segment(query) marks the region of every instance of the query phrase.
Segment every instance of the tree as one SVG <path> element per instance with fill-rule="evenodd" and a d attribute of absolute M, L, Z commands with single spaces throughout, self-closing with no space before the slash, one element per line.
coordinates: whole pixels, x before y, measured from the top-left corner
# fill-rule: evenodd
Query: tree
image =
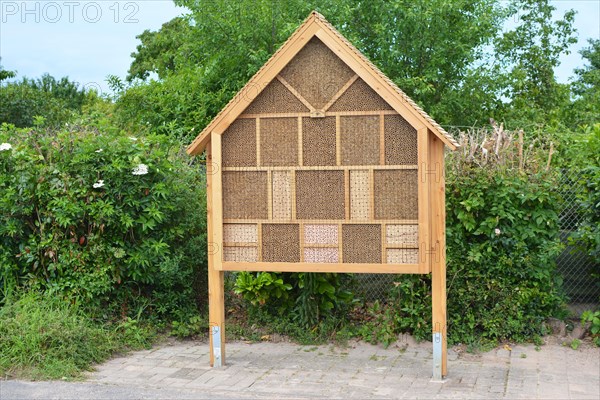
<path fill-rule="evenodd" d="M 79 89 L 77 84 L 64 77 L 58 80 L 48 74 L 44 74 L 41 78 L 31 79 L 24 77 L 21 81 L 8 83 L 0 89 L 0 123 L 4 122 L 13 124 L 17 127 L 32 127 L 34 122 L 34 117 L 39 116 L 44 117 L 47 125 L 52 126 L 59 126 L 68 121 L 75 112 L 80 112 L 86 100 L 86 93 L 84 89 Z"/>
<path fill-rule="evenodd" d="M 587 60 L 589 64 L 583 67 L 575 70 L 576 78 L 572 85 L 572 91 L 575 98 L 572 106 L 569 110 L 567 117 L 574 126 L 583 125 L 592 125 L 596 123 L 600 123 L 600 39 L 588 39 L 589 46 L 579 51 L 583 58 Z"/>
<path fill-rule="evenodd" d="M 569 103 L 569 86 L 557 82 L 554 71 L 560 63 L 560 54 L 568 54 L 569 45 L 576 43 L 575 30 L 573 26 L 575 12 L 569 9 L 561 19 L 554 21 L 552 13 L 556 10 L 548 0 L 513 1 L 508 8 L 509 16 L 518 21 L 515 28 L 496 38 L 495 45 L 497 61 L 494 69 L 499 77 L 499 94 L 504 98 L 509 100 L 500 107 L 498 118 L 504 119 L 514 128 L 526 128 L 533 124 L 546 123 L 558 117 L 561 108 Z"/>
<path fill-rule="evenodd" d="M 16 76 L 16 72 L 14 71 L 4 70 L 4 69 L 1 64 L 0 67 L 0 82 L 1 82 L 7 79 L 13 78 Z"/>
<path fill-rule="evenodd" d="M 531 121 L 546 121 L 568 98 L 567 88 L 557 83 L 552 69 L 558 65 L 558 56 L 573 40 L 573 13 L 569 12 L 560 20 L 553 22 L 551 16 L 554 9 L 547 0 L 512 1 L 509 5 L 497 0 L 416 0 L 375 0 L 301 1 L 249 0 L 231 1 L 175 0 L 176 4 L 191 10 L 189 15 L 172 20 L 156 32 L 145 31 L 140 37 L 140 42 L 127 78 L 147 80 L 151 73 L 157 73 L 159 81 L 147 84 L 178 92 L 176 98 L 195 100 L 200 96 L 190 90 L 202 90 L 204 102 L 191 105 L 168 105 L 170 120 L 163 120 L 162 125 L 177 120 L 178 125 L 185 121 L 186 128 L 193 126 L 200 130 L 264 63 L 293 31 L 312 9 L 319 11 L 384 72 L 443 125 L 483 125 L 492 117 L 513 125 Z M 503 34 L 502 30 L 508 18 L 519 14 L 521 19 L 514 29 Z M 178 110 L 189 109 L 199 106 L 201 119 L 193 119 Z M 120 100 L 120 109 L 135 113 L 135 103 L 127 104 L 126 96 Z M 134 89 L 138 96 L 144 91 L 143 82 Z M 186 76 L 193 81 L 189 84 L 180 77 Z"/>
<path fill-rule="evenodd" d="M 176 66 L 186 62 L 186 59 L 191 56 L 189 49 L 193 47 L 193 41 L 190 40 L 193 36 L 194 27 L 190 23 L 189 18 L 177 17 L 162 25 L 160 31 L 153 31 L 147 30 L 136 37 L 142 42 L 137 47 L 137 52 L 131 54 L 133 61 L 128 72 L 127 81 L 131 82 L 135 79 L 147 80 L 151 73 L 156 73 L 161 79 L 166 77 L 168 72 L 175 71 Z"/>

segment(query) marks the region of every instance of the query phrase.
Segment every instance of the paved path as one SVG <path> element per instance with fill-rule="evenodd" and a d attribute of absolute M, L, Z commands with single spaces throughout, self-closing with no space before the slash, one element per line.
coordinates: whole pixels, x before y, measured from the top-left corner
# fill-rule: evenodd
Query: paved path
<path fill-rule="evenodd" d="M 227 348 L 227 367 L 212 370 L 208 365 L 208 344 L 200 342 L 174 342 L 147 351 L 135 352 L 126 357 L 114 359 L 97 367 L 84 383 L 67 383 L 63 382 L 33 383 L 13 381 L 0 382 L 0 398 L 59 399 L 75 398 L 82 399 L 124 398 L 247 399 L 261 398 L 280 399 L 334 398 L 347 399 L 378 399 L 401 398 L 438 399 L 454 398 L 459 399 L 600 399 L 600 349 L 585 345 L 578 350 L 556 344 L 542 346 L 541 351 L 536 351 L 533 345 L 515 346 L 510 350 L 502 348 L 476 355 L 449 350 L 449 375 L 444 383 L 430 381 L 432 364 L 431 343 L 402 343 L 387 349 L 363 343 L 354 343 L 345 348 L 333 346 L 304 346 L 288 343 L 228 343 Z"/>

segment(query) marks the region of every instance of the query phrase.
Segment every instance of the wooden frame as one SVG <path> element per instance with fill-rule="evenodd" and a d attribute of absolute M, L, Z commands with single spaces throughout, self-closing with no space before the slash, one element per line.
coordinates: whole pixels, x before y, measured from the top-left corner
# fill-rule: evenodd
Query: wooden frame
<path fill-rule="evenodd" d="M 457 142 L 361 54 L 318 13 L 314 12 L 186 149 L 190 155 L 200 154 L 206 148 L 208 165 L 215 166 L 207 175 L 207 200 L 209 248 L 208 264 L 210 336 L 210 358 L 212 367 L 225 364 L 225 320 L 223 271 L 323 272 L 346 273 L 432 274 L 432 312 L 434 351 L 433 379 L 440 379 L 447 374 L 446 347 L 446 286 L 445 245 L 444 153 L 445 145 L 454 151 L 458 146 Z M 314 37 L 355 73 L 344 82 L 340 82 L 323 107 L 314 107 L 301 92 L 279 74 Z M 302 193 L 297 188 L 296 174 L 302 171 L 343 171 L 343 216 L 335 214 L 337 218 L 309 219 L 310 213 L 301 214 L 305 219 L 298 218 L 297 202 Z M 223 172 L 264 172 L 266 177 L 266 218 L 223 219 Z M 297 118 L 297 163 L 293 165 L 272 162 L 266 166 L 263 157 L 270 157 L 261 152 L 261 120 L 269 118 Z M 409 212 L 393 212 L 386 214 L 376 210 L 377 201 L 375 177 L 377 171 L 415 171 L 417 175 L 416 194 L 410 181 L 405 191 L 412 191 L 417 218 Z M 335 161 L 332 165 L 304 166 L 303 118 L 335 118 Z M 252 166 L 222 165 L 222 140 L 228 140 L 223 134 L 236 119 L 255 119 L 256 164 Z M 380 120 L 376 132 L 368 132 L 376 137 L 379 144 L 376 164 L 369 160 L 357 166 L 354 156 L 342 152 L 344 140 L 352 140 L 353 131 L 342 131 L 342 118 L 349 116 L 371 118 L 376 115 Z M 417 163 L 408 165 L 386 165 L 386 115 L 400 115 L 416 133 Z M 298 225 L 299 262 L 263 262 L 263 224 L 280 224 Z M 344 225 L 379 225 L 381 243 L 374 249 L 371 242 L 366 248 L 381 255 L 379 262 L 367 263 L 349 253 L 348 260 L 362 261 L 354 263 L 344 261 L 343 231 Z M 300 112 L 265 112 L 245 113 L 246 109 L 273 80 L 279 81 L 307 110 Z M 329 111 L 359 78 L 390 107 L 369 111 L 360 108 L 343 111 Z M 275 171 L 289 171 L 289 212 L 273 217 L 274 199 L 273 176 Z M 305 243 L 305 225 L 337 225 L 337 242 Z M 223 239 L 224 224 L 256 224 L 256 243 L 247 243 L 232 236 L 226 243 Z M 304 250 L 317 248 L 337 250 L 337 262 L 306 263 Z M 418 242 L 388 243 L 387 227 L 391 225 L 415 225 L 407 230 Z M 224 261 L 225 247 L 241 249 L 256 248 L 257 261 Z M 359 197 L 351 196 L 351 171 L 367 171 L 368 181 L 358 180 Z M 359 207 L 366 202 L 366 186 L 368 186 L 368 211 L 359 211 L 360 218 L 352 219 L 351 204 L 354 198 Z M 370 227 L 354 228 L 349 232 L 374 232 Z M 332 204 L 340 198 L 340 189 L 333 189 L 337 197 L 332 197 Z M 387 258 L 391 249 L 402 255 L 393 257 Z M 409 261 L 398 265 L 397 260 Z M 414 261 L 414 249 L 418 255 Z"/>

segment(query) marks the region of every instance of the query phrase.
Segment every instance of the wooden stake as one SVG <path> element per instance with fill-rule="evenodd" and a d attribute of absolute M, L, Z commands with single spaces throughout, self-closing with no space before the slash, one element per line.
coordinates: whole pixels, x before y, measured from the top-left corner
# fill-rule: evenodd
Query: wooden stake
<path fill-rule="evenodd" d="M 550 143 L 550 148 L 547 163 L 546 168 L 546 172 L 548 172 L 550 168 L 551 161 L 553 154 L 554 151 L 553 142 Z"/>
<path fill-rule="evenodd" d="M 519 167 L 519 171 L 522 172 L 523 170 L 523 132 L 521 129 L 518 134 L 518 147 Z"/>

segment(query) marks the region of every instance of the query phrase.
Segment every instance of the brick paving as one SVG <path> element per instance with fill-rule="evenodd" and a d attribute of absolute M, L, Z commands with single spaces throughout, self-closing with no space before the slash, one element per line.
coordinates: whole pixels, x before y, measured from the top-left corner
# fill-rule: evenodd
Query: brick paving
<path fill-rule="evenodd" d="M 227 344 L 227 365 L 219 369 L 208 367 L 208 343 L 188 341 L 168 343 L 151 350 L 136 352 L 122 358 L 115 358 L 101 365 L 88 376 L 87 383 L 153 390 L 176 390 L 193 398 L 195 392 L 204 396 L 214 393 L 216 398 L 267 398 L 278 399 L 299 398 L 382 399 L 402 398 L 413 399 L 600 399 L 600 349 L 587 345 L 576 350 L 557 344 L 547 344 L 537 352 L 534 345 L 517 345 L 511 349 L 499 348 L 482 354 L 468 354 L 455 349 L 449 349 L 448 376 L 443 383 L 431 381 L 432 363 L 431 343 L 402 343 L 385 348 L 360 342 L 341 347 L 332 345 L 306 346 L 289 343 L 253 343 L 235 342 Z"/>

